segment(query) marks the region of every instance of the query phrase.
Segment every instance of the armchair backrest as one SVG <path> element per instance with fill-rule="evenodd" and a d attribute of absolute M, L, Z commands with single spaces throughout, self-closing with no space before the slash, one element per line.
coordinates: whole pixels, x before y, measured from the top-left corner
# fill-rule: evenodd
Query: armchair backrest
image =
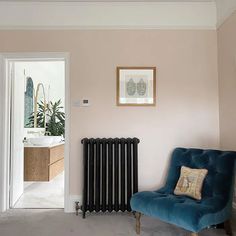
<path fill-rule="evenodd" d="M 192 168 L 201 169 L 203 168 L 209 170 L 204 182 L 202 193 L 202 198 L 218 196 L 217 197 L 222 199 L 222 203 L 225 204 L 229 201 L 232 196 L 232 191 L 234 180 L 234 168 L 236 157 L 236 152 L 230 151 L 209 150 L 199 149 L 176 148 L 172 155 L 171 163 L 167 179 L 165 190 L 170 193 L 173 193 L 175 187 L 180 175 L 181 166 L 186 166 Z"/>

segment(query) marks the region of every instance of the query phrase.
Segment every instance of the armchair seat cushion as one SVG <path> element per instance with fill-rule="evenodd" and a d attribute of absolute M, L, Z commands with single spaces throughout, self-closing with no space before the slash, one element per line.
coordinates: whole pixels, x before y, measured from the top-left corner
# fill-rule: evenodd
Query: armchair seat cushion
<path fill-rule="evenodd" d="M 217 202 L 217 198 L 207 197 L 201 200 L 195 200 L 191 198 L 184 196 L 177 196 L 173 194 L 166 194 L 160 191 L 146 191 L 135 194 L 131 200 L 131 205 L 133 210 L 143 213 L 145 215 L 157 218 L 165 222 L 174 224 L 182 227 L 186 229 L 194 232 L 198 232 L 202 227 L 202 220 L 206 214 L 213 214 L 217 212 L 217 208 L 220 208 L 221 199 L 219 198 Z"/>

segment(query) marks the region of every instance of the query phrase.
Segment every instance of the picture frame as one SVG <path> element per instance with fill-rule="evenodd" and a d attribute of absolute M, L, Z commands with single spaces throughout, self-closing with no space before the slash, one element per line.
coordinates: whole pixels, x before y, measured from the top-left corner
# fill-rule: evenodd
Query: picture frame
<path fill-rule="evenodd" d="M 117 96 L 116 98 L 117 102 L 117 106 L 156 106 L 156 67 L 117 67 Z"/>

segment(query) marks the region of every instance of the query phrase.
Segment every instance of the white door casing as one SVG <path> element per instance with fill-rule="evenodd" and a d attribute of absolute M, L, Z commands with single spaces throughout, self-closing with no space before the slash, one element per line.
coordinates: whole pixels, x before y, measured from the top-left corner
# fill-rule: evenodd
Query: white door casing
<path fill-rule="evenodd" d="M 11 113 L 11 168 L 10 173 L 11 171 L 10 188 L 10 207 L 14 207 L 15 204 L 20 197 L 23 193 L 24 189 L 24 146 L 23 142 L 24 134 L 24 87 L 25 89 L 24 82 L 25 84 L 24 78 L 24 74 L 16 73 L 15 66 L 15 62 L 10 62 L 11 73 L 10 73 L 12 84 L 12 95 L 11 104 L 12 106 Z"/>
<path fill-rule="evenodd" d="M 0 103 L 2 110 L 0 114 L 0 212 L 6 211 L 10 206 L 10 201 L 9 197 L 10 189 L 9 180 L 10 176 L 10 109 L 11 105 L 10 101 L 11 97 L 11 85 L 9 79 L 9 63 L 13 61 L 18 61 L 25 60 L 23 61 L 54 60 L 61 60 L 65 61 L 65 115 L 66 113 L 65 122 L 65 171 L 64 208 L 64 212 L 72 212 L 74 209 L 74 205 L 72 206 L 70 201 L 69 188 L 69 165 L 70 149 L 69 145 L 70 133 L 70 87 L 69 64 L 69 53 L 65 52 L 33 52 L 31 53 L 0 53 Z"/>

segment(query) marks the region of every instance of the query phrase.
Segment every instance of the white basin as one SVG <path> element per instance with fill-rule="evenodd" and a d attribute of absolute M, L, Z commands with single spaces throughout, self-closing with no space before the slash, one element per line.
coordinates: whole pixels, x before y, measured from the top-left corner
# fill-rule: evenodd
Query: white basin
<path fill-rule="evenodd" d="M 29 138 L 29 142 L 34 145 L 40 146 L 44 146 L 51 145 L 54 141 L 54 137 L 52 136 L 41 136 L 39 137 Z"/>
<path fill-rule="evenodd" d="M 60 143 L 62 140 L 62 136 L 50 136 L 53 137 L 53 143 Z"/>
<path fill-rule="evenodd" d="M 40 137 L 36 137 L 30 138 L 28 139 L 30 143 L 36 146 L 48 146 L 52 144 L 56 144 L 61 142 L 62 141 L 62 137 L 60 136 L 38 136 Z"/>

